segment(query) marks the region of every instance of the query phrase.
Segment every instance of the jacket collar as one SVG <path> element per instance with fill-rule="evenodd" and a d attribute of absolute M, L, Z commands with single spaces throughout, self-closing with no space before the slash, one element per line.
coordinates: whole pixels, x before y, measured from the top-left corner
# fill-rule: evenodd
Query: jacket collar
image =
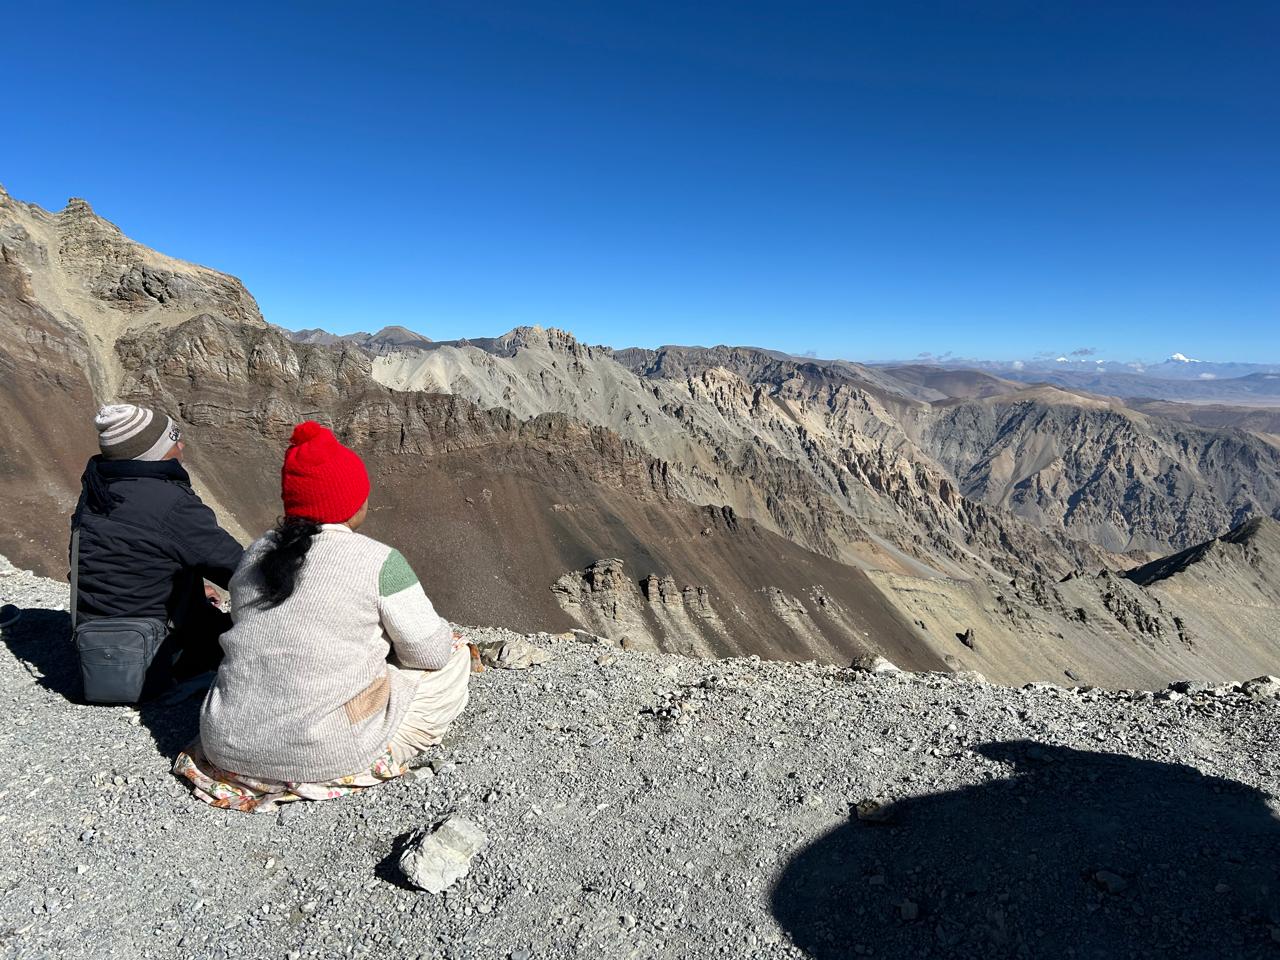
<path fill-rule="evenodd" d="M 158 461 L 118 460 L 106 460 L 99 454 L 90 459 L 90 467 L 95 469 L 104 480 L 109 481 L 119 479 L 159 479 L 190 485 L 190 477 L 180 461 L 174 459 Z"/>

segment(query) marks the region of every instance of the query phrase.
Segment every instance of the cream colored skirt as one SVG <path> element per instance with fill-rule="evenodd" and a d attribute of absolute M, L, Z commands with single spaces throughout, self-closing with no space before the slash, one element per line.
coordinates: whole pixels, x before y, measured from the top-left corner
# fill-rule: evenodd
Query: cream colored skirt
<path fill-rule="evenodd" d="M 436 671 L 405 671 L 419 676 L 413 699 L 401 723 L 384 752 L 365 770 L 322 783 L 286 782 L 257 778 L 219 768 L 205 757 L 198 741 L 179 753 L 172 772 L 189 782 L 196 797 L 215 807 L 255 813 L 272 813 L 280 804 L 300 800 L 332 799 L 397 778 L 407 772 L 409 763 L 417 754 L 438 743 L 469 701 L 468 683 L 473 657 L 467 644 L 462 644 L 443 668 Z"/>
<path fill-rule="evenodd" d="M 393 759 L 400 764 L 406 764 L 415 756 L 430 747 L 439 744 L 450 725 L 464 710 L 469 700 L 468 682 L 473 659 L 466 644 L 456 649 L 445 667 L 435 671 L 403 671 L 418 674 L 419 678 L 411 704 L 389 745 Z"/>

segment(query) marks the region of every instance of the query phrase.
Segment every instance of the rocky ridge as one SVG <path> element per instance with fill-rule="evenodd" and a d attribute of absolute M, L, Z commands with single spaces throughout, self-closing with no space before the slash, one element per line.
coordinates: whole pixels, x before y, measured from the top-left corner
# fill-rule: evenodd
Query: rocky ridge
<path fill-rule="evenodd" d="M 59 575 L 65 564 L 65 519 L 74 505 L 79 469 L 93 449 L 84 414 L 97 400 L 123 398 L 163 406 L 186 424 L 196 485 L 228 526 L 246 541 L 274 522 L 279 449 L 295 421 L 316 417 L 330 423 L 369 460 L 378 490 L 371 532 L 392 539 L 431 577 L 447 613 L 516 629 L 584 627 L 645 649 L 838 661 L 878 653 L 914 669 L 976 669 L 1005 681 L 1074 677 L 1108 685 L 1155 685 L 1175 674 L 1215 680 L 1272 669 L 1276 656 L 1271 585 L 1256 586 L 1242 570 L 1235 598 L 1251 615 L 1199 617 L 1187 608 L 1213 593 L 1143 586 L 1118 575 L 1153 555 L 1125 557 L 1071 535 L 1056 514 L 1067 501 L 1082 533 L 1113 546 L 1139 527 L 1152 543 L 1267 511 L 1274 479 L 1265 454 L 1248 435 L 1177 424 L 1178 434 L 1104 400 L 956 375 L 923 375 L 728 347 L 617 351 L 582 344 L 566 332 L 525 326 L 498 337 L 438 344 L 395 330 L 343 338 L 270 328 L 238 280 L 146 250 L 79 202 L 56 214 L 0 196 L 0 365 L 14 374 L 0 382 L 0 445 L 21 454 L 0 461 L 0 492 L 19 506 L 0 546 L 24 563 Z M 936 425 L 961 410 L 980 421 L 971 444 Z M 1059 432 L 1080 448 L 1066 457 L 1055 443 Z M 1224 456 L 1257 466 L 1247 479 Z M 1180 448 L 1195 468 L 1168 464 Z M 1013 421 L 997 419 L 996 410 L 1021 410 Z"/>
<path fill-rule="evenodd" d="M 461 627 L 483 643 L 532 643 L 550 656 L 522 670 L 493 669 L 472 678 L 472 703 L 449 738 L 408 777 L 358 795 L 257 816 L 208 809 L 167 772 L 173 754 L 193 733 L 199 696 L 132 709 L 81 706 L 67 637 L 66 587 L 0 564 L 5 609 L 0 694 L 14 709 L 0 736 L 11 769 L 0 835 L 0 943 L 8 957 L 276 957 L 567 958 L 587 955 L 643 958 L 908 956 L 1069 958 L 1158 954 L 1170 958 L 1273 958 L 1280 935 L 1274 892 L 1280 882 L 1279 681 L 1216 685 L 1181 683 L 1156 693 L 1033 684 L 1019 689 L 990 685 L 974 674 L 916 673 L 746 659 L 700 660 L 621 649 L 593 638 Z M 450 815 L 467 819 L 486 837 L 462 876 L 439 895 L 406 884 L 399 865 L 415 831 Z"/>
<path fill-rule="evenodd" d="M 425 495 L 432 504 L 431 523 L 457 535 L 411 539 L 401 547 L 415 564 L 432 573 L 444 607 L 527 629 L 539 622 L 586 628 L 640 647 L 719 657 L 746 650 L 784 659 L 842 658 L 878 652 L 914 669 L 978 669 L 997 679 L 1016 681 L 1074 676 L 1107 685 L 1153 685 L 1178 674 L 1213 679 L 1267 670 L 1276 658 L 1275 637 L 1262 624 L 1219 624 L 1207 635 L 1190 628 L 1183 602 L 1152 596 L 1095 560 L 1092 573 L 1051 560 L 1011 575 L 978 569 L 979 576 L 927 577 L 849 567 L 804 549 L 730 506 L 691 506 L 701 498 L 687 465 L 656 459 L 640 442 L 559 412 L 523 420 L 505 408 L 484 409 L 456 395 L 393 390 L 374 381 L 369 370 L 379 362 L 358 349 L 292 344 L 278 333 L 203 316 L 178 326 L 124 338 L 118 346 L 132 394 L 180 411 L 216 461 L 234 458 L 235 471 L 210 471 L 205 479 L 220 501 L 238 503 L 251 529 L 272 523 L 278 448 L 297 419 L 321 415 L 362 452 L 379 478 L 371 532 L 391 538 Z M 955 496 L 955 512 L 982 519 L 987 508 Z M 600 536 L 622 517 L 627 521 L 606 540 Z M 1260 614 L 1277 606 L 1265 596 L 1258 599 Z"/>

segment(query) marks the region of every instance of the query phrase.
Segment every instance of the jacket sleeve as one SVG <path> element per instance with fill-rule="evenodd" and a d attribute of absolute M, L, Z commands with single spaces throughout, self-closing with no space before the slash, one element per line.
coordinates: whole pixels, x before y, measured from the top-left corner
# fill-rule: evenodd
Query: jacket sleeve
<path fill-rule="evenodd" d="M 452 627 L 437 614 L 413 571 L 399 551 L 392 550 L 382 566 L 379 577 L 379 607 L 381 620 L 400 664 L 411 669 L 436 670 L 446 666 L 452 654 Z"/>
<path fill-rule="evenodd" d="M 215 514 L 194 493 L 180 499 L 166 517 L 164 526 L 175 547 L 179 561 L 185 566 L 196 570 L 205 578 L 225 589 L 243 554 L 243 546 L 219 526 Z"/>

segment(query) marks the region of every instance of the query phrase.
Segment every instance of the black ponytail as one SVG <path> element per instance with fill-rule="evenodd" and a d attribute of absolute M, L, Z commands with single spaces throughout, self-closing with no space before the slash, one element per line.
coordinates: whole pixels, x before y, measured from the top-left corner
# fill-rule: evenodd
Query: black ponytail
<path fill-rule="evenodd" d="M 262 581 L 263 593 L 258 603 L 268 609 L 278 606 L 290 597 L 294 591 L 297 575 L 311 546 L 312 539 L 321 529 L 320 524 L 304 518 L 286 517 L 280 520 L 274 529 L 274 541 L 257 563 L 258 571 Z"/>

